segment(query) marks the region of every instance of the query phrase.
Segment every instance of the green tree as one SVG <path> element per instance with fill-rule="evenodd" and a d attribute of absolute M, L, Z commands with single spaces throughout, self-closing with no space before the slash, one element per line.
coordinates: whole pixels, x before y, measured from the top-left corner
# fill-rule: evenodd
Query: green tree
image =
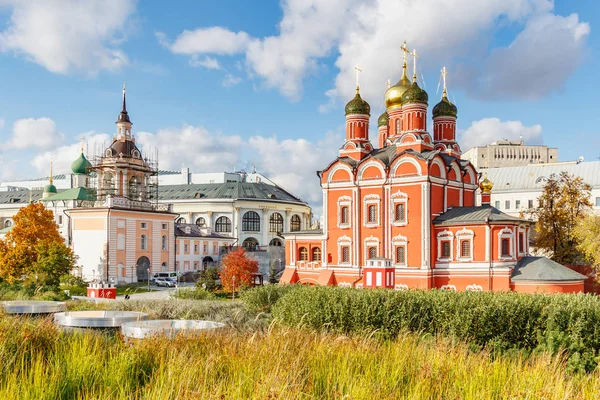
<path fill-rule="evenodd" d="M 218 287 L 219 272 L 217 266 L 207 268 L 206 270 L 200 272 L 200 276 L 196 284 L 197 287 L 208 291 L 215 291 Z"/>
<path fill-rule="evenodd" d="M 38 276 L 37 285 L 58 285 L 58 280 L 61 275 L 71 271 L 75 264 L 75 257 L 71 249 L 66 246 L 58 230 L 58 226 L 54 221 L 54 214 L 40 203 L 28 205 L 20 210 L 14 217 L 14 228 L 6 234 L 4 240 L 0 240 L 0 277 L 10 283 L 20 280 L 25 274 L 27 282 L 36 282 L 35 276 Z"/>
<path fill-rule="evenodd" d="M 600 268 L 600 215 L 593 214 L 589 214 L 581 219 L 575 228 L 574 235 L 577 241 L 577 248 L 584 256 L 587 261 L 597 270 Z"/>
<path fill-rule="evenodd" d="M 591 209 L 592 205 L 590 200 L 591 194 L 591 186 L 583 181 L 581 177 L 571 175 L 566 172 L 561 172 L 559 176 L 551 175 L 545 185 L 542 195 L 538 198 L 539 206 L 533 213 L 537 220 L 536 226 L 535 245 L 538 249 L 550 253 L 553 260 L 561 264 L 571 264 L 579 262 L 583 257 L 578 247 L 578 240 L 574 233 L 576 228 Z"/>

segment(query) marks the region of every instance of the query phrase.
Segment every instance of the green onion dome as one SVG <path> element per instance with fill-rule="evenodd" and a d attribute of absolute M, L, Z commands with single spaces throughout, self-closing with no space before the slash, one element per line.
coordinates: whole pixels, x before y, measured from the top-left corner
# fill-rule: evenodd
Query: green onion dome
<path fill-rule="evenodd" d="M 72 171 L 74 174 L 81 175 L 85 175 L 88 173 L 88 169 L 92 167 L 92 165 L 87 159 L 82 152 L 79 157 L 71 164 Z"/>
<path fill-rule="evenodd" d="M 44 187 L 43 193 L 57 194 L 57 188 L 51 183 Z"/>
<path fill-rule="evenodd" d="M 457 107 L 449 101 L 445 93 L 440 102 L 433 107 L 432 113 L 434 118 L 440 116 L 446 116 L 457 117 Z"/>
<path fill-rule="evenodd" d="M 389 121 L 389 117 L 386 111 L 385 111 L 379 116 L 378 121 L 378 127 L 385 126 L 387 126 Z"/>
<path fill-rule="evenodd" d="M 418 86 L 417 82 L 413 82 L 409 89 L 404 92 L 402 96 L 402 104 L 413 103 L 419 103 L 428 104 L 428 96 L 426 92 Z"/>
<path fill-rule="evenodd" d="M 354 114 L 370 115 L 370 105 L 366 101 L 362 99 L 359 92 L 359 88 L 357 86 L 356 94 L 354 98 L 345 106 L 345 115 Z"/>

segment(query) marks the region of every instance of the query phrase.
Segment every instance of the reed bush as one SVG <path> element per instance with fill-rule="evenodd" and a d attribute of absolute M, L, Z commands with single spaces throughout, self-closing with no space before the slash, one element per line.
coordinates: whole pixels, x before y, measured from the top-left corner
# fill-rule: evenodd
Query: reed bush
<path fill-rule="evenodd" d="M 272 324 L 269 329 L 258 332 L 224 330 L 192 339 L 180 338 L 175 340 L 155 339 L 128 345 L 117 336 L 93 333 L 67 333 L 57 330 L 48 319 L 17 318 L 0 314 L 0 399 L 8 399 L 243 399 L 478 399 L 595 399 L 600 395 L 600 374 L 567 374 L 564 359 L 541 352 L 532 356 L 492 357 L 486 351 L 472 352 L 463 344 L 443 338 L 404 333 L 391 340 L 383 340 L 367 335 L 341 335 L 331 332 L 314 332 Z"/>
<path fill-rule="evenodd" d="M 260 286 L 250 289 L 245 290 L 240 293 L 240 297 L 249 310 L 255 312 L 263 312 L 270 313 L 273 305 L 282 297 L 299 286 L 300 285 L 282 285 L 268 284 L 270 285 Z"/>
<path fill-rule="evenodd" d="M 376 331 L 385 337 L 396 337 L 400 332 L 407 331 L 442 335 L 468 342 L 472 347 L 503 351 L 512 349 L 545 350 L 555 353 L 566 351 L 569 356 L 568 367 L 574 371 L 581 370 L 591 371 L 598 363 L 600 351 L 600 298 L 592 295 L 534 295 L 513 293 L 457 292 L 431 290 L 422 291 L 363 290 L 329 287 L 301 287 L 282 296 L 273 306 L 273 315 L 287 324 L 295 326 L 300 324 L 315 329 L 327 329 L 344 334 Z"/>

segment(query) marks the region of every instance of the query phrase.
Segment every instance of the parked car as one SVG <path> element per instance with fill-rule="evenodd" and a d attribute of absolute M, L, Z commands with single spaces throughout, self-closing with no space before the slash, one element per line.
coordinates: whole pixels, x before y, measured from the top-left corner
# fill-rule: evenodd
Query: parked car
<path fill-rule="evenodd" d="M 155 278 L 154 282 L 156 286 L 165 287 L 174 287 L 175 285 L 175 281 L 169 278 L 162 277 L 159 277 Z"/>
<path fill-rule="evenodd" d="M 151 283 L 153 283 L 155 282 L 157 278 L 169 278 L 175 281 L 177 281 L 177 272 L 160 272 L 152 274 Z"/>

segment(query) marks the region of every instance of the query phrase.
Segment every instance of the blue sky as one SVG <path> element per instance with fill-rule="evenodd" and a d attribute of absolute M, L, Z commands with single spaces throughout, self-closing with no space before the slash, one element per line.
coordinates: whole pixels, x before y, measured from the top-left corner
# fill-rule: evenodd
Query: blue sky
<path fill-rule="evenodd" d="M 459 110 L 458 124 L 463 152 L 471 146 L 506 137 L 558 147 L 561 161 L 584 156 L 588 161 L 600 158 L 597 106 L 599 56 L 595 32 L 600 6 L 591 1 L 501 0 L 412 0 L 284 0 L 277 2 L 218 1 L 183 1 L 173 2 L 118 0 L 0 0 L 0 180 L 43 175 L 51 158 L 58 172 L 65 171 L 77 154 L 79 138 L 85 136 L 89 149 L 111 138 L 119 109 L 122 82 L 127 81 L 128 107 L 140 145 L 159 148 L 162 169 L 177 169 L 188 165 L 198 172 L 255 167 L 315 206 L 321 198 L 315 171 L 327 165 L 343 141 L 344 105 L 352 96 L 354 85 L 353 65 L 360 64 L 362 93 L 372 106 L 372 141 L 376 143 L 376 119 L 381 111 L 386 79 L 398 80 L 401 67 L 400 45 L 404 39 L 421 54 L 418 63 L 421 86 L 426 86 L 432 107 L 440 96 L 436 92 L 440 69 L 444 64 L 449 70 L 448 84 Z"/>

